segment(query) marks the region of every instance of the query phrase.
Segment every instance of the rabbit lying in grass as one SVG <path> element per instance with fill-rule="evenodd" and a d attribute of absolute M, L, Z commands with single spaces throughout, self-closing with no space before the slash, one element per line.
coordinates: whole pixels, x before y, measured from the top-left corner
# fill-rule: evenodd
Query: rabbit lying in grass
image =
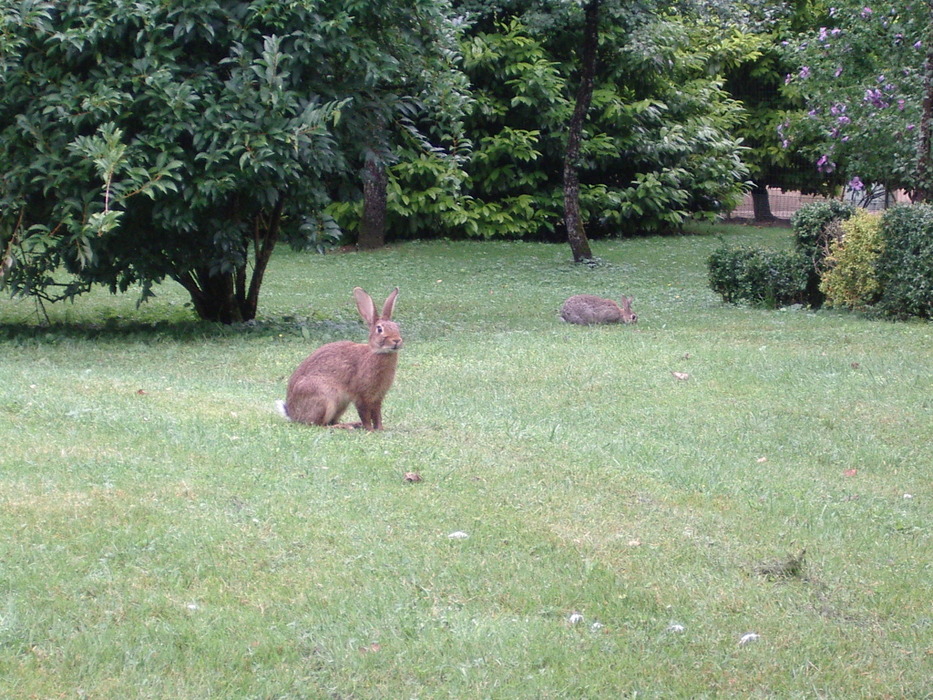
<path fill-rule="evenodd" d="M 381 314 L 377 315 L 374 301 L 363 289 L 356 287 L 353 292 L 359 312 L 370 328 L 368 343 L 340 341 L 327 344 L 317 349 L 299 365 L 288 382 L 286 400 L 277 402 L 278 411 L 291 421 L 315 425 L 345 427 L 362 427 L 368 430 L 379 430 L 383 429 L 381 411 L 382 403 L 394 380 L 402 340 L 398 326 L 391 319 L 398 291 L 397 287 L 386 299 Z M 360 424 L 338 424 L 339 420 L 351 402 L 355 403 L 360 419 Z"/>
<path fill-rule="evenodd" d="M 570 297 L 563 304 L 560 313 L 562 319 L 570 323 L 585 325 L 611 323 L 636 323 L 638 318 L 631 308 L 632 297 L 621 296 L 621 306 L 612 300 L 590 295 L 582 294 Z"/>

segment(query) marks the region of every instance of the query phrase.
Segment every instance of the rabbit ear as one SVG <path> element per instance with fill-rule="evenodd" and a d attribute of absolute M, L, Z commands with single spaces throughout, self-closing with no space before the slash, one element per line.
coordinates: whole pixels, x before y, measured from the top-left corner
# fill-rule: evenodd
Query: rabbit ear
<path fill-rule="evenodd" d="M 381 319 L 386 320 L 390 320 L 392 316 L 397 295 L 398 295 L 399 290 L 397 286 L 389 295 L 385 302 L 382 310 Z"/>
<path fill-rule="evenodd" d="M 360 287 L 355 287 L 353 293 L 359 313 L 369 325 L 373 325 L 376 320 L 376 312 L 374 303 L 371 297 Z"/>

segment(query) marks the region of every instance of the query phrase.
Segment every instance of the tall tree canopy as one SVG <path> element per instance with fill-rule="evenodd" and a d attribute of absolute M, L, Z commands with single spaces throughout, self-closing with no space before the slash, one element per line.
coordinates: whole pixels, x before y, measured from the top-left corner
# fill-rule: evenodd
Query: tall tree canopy
<path fill-rule="evenodd" d="M 589 109 L 579 111 L 579 154 L 570 154 L 579 179 L 579 219 L 591 233 L 624 234 L 677 230 L 689 216 L 715 216 L 740 199 L 747 171 L 740 157 L 743 148 L 732 132 L 741 117 L 741 107 L 722 89 L 721 70 L 747 57 L 754 49 L 750 38 L 706 7 L 675 8 L 665 3 L 630 3 L 614 0 L 586 3 L 557 0 L 463 0 L 454 4 L 470 19 L 462 50 L 465 70 L 471 82 L 473 102 L 463 127 L 472 144 L 472 157 L 460 168 L 441 158 L 420 157 L 416 162 L 403 160 L 390 169 L 389 210 L 396 231 L 414 234 L 439 229 L 470 236 L 566 239 L 564 179 L 569 133 L 582 82 L 587 17 L 596 18 L 596 35 L 593 83 Z"/>
<path fill-rule="evenodd" d="M 737 131 L 748 149 L 742 158 L 749 166 L 753 186 L 752 191 L 755 219 L 772 220 L 768 189 L 775 188 L 812 193 L 829 194 L 839 183 L 837 174 L 818 171 L 812 164 L 808 146 L 816 145 L 799 141 L 794 149 L 787 148 L 782 134 L 788 121 L 806 113 L 803 100 L 798 92 L 784 89 L 786 74 L 794 69 L 784 47 L 788 41 L 824 22 L 829 9 L 822 0 L 790 0 L 785 2 L 750 5 L 747 25 L 759 43 L 758 51 L 750 55 L 749 59 L 726 71 L 726 91 L 742 103 L 746 116 Z"/>
<path fill-rule="evenodd" d="M 787 90 L 800 96 L 808 106 L 806 115 L 785 125 L 788 148 L 796 148 L 801 139 L 815 141 L 820 149 L 812 153 L 811 166 L 824 172 L 841 172 L 854 190 L 873 185 L 910 190 L 917 201 L 933 198 L 933 38 L 933 1 L 871 0 L 842 0 L 833 4 L 824 24 L 788 45 L 796 68 L 786 76 Z"/>
<path fill-rule="evenodd" d="M 200 317 L 229 323 L 254 318 L 264 271 L 277 240 L 311 241 L 322 226 L 319 214 L 332 183 L 357 165 L 361 149 L 358 136 L 372 121 L 381 86 L 391 85 L 393 99 L 423 98 L 425 65 L 450 60 L 456 42 L 448 4 L 437 0 L 387 0 L 377 3 L 349 0 L 209 0 L 197 3 L 150 0 L 57 3 L 31 0 L 4 6 L 0 36 L 0 245 L 3 257 L 2 282 L 15 291 L 44 298 L 70 297 L 99 282 L 119 291 L 140 283 L 145 296 L 153 283 L 168 277 L 185 286 Z"/>

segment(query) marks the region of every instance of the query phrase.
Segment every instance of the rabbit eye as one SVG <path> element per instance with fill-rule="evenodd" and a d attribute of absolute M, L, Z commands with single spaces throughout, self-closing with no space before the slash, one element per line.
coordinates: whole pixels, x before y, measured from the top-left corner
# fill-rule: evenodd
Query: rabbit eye
<path fill-rule="evenodd" d="M 381 325 L 377 325 L 376 328 L 377 333 L 382 334 L 384 331 L 383 326 Z"/>

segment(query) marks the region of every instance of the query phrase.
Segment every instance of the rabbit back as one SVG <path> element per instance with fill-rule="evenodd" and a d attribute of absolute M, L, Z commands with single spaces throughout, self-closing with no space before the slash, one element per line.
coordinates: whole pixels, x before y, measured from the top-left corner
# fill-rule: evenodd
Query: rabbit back
<path fill-rule="evenodd" d="M 630 306 L 631 299 L 623 297 L 623 306 L 610 299 L 598 297 L 594 295 L 581 294 L 570 297 L 563 303 L 560 313 L 562 319 L 570 323 L 581 325 L 603 324 L 610 323 L 632 323 L 637 321 L 637 315 L 632 312 Z"/>

